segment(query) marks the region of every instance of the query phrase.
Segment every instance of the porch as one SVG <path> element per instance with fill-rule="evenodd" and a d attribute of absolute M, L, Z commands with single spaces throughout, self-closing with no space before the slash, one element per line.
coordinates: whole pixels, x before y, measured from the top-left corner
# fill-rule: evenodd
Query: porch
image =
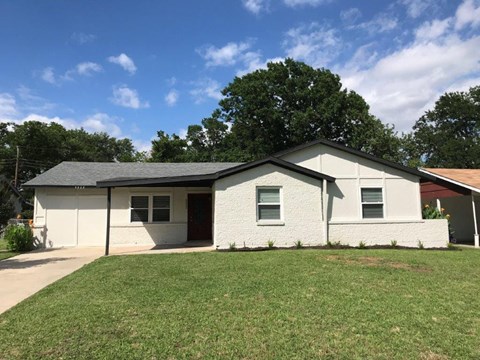
<path fill-rule="evenodd" d="M 452 235 L 458 244 L 471 245 L 477 248 L 480 247 L 479 235 L 480 221 L 480 170 L 476 169 L 423 169 L 421 170 L 437 177 L 437 181 L 422 184 L 421 191 L 422 202 L 426 204 L 430 203 L 440 210 L 445 208 L 444 213 L 450 215 L 450 224 L 453 231 Z"/>

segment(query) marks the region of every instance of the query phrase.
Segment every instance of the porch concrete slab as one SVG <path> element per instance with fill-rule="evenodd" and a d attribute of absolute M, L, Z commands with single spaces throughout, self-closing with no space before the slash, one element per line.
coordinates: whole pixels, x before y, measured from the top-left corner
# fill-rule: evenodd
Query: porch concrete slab
<path fill-rule="evenodd" d="M 4 312 L 48 285 L 62 278 L 103 255 L 103 248 L 95 247 L 90 248 L 68 248 L 37 250 L 0 261 L 0 313 Z"/>

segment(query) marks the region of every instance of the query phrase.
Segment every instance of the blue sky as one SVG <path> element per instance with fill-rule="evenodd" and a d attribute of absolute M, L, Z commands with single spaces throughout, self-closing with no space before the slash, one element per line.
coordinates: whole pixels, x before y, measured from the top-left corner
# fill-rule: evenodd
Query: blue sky
<path fill-rule="evenodd" d="M 220 90 L 237 76 L 264 67 L 267 62 L 292 57 L 316 67 L 325 67 L 339 74 L 345 87 L 357 91 L 371 106 L 371 112 L 385 122 L 395 124 L 398 131 L 407 131 L 424 111 L 433 107 L 435 100 L 446 91 L 465 90 L 480 83 L 480 0 L 367 0 L 258 0 L 70 1 L 0 1 L 0 121 L 22 122 L 27 120 L 56 121 L 69 128 L 83 127 L 88 131 L 105 131 L 114 136 L 132 138 L 138 149 L 147 149 L 158 129 L 182 135 L 189 124 L 198 123 L 215 109 L 220 98 Z"/>

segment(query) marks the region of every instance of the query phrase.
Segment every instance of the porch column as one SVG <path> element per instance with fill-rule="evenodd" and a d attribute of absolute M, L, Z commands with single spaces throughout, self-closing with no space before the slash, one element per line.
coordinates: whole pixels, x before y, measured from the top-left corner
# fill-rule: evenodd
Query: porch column
<path fill-rule="evenodd" d="M 323 219 L 324 223 L 323 225 L 324 239 L 326 245 L 328 242 L 328 205 L 327 184 L 327 180 L 323 179 L 322 194 L 322 201 Z"/>
<path fill-rule="evenodd" d="M 472 190 L 471 195 L 472 204 L 473 212 L 474 230 L 475 230 L 474 239 L 474 245 L 477 249 L 479 246 L 479 237 L 477 220 L 475 202 L 474 197 L 474 193 Z"/>
<path fill-rule="evenodd" d="M 109 254 L 110 233 L 110 224 L 111 204 L 111 187 L 107 187 L 107 210 L 106 229 L 106 237 L 105 252 L 105 256 L 108 256 Z"/>

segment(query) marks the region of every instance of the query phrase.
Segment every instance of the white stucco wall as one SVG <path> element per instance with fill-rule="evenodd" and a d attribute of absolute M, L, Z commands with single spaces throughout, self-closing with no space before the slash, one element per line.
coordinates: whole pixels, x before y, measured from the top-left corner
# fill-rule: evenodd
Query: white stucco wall
<path fill-rule="evenodd" d="M 119 245 L 142 245 L 179 244 L 187 241 L 187 201 L 189 193 L 211 193 L 211 188 L 180 188 L 118 188 L 112 189 L 111 223 L 110 242 L 112 246 Z M 40 242 L 47 247 L 78 246 L 104 246 L 106 234 L 106 189 L 38 188 L 35 195 L 34 232 Z M 131 195 L 171 195 L 171 212 L 169 223 L 148 223 L 130 222 L 130 199 Z"/>
<path fill-rule="evenodd" d="M 360 192 L 361 187 L 382 187 L 384 197 L 384 220 L 388 222 L 421 220 L 421 207 L 419 181 L 418 177 L 334 148 L 320 144 L 285 155 L 283 159 L 319 172 L 335 177 L 336 181 L 328 186 L 329 202 L 329 221 L 354 221 L 363 222 Z"/>
<path fill-rule="evenodd" d="M 332 243 L 339 242 L 344 245 L 355 246 L 359 246 L 359 242 L 364 242 L 367 246 L 376 245 L 391 245 L 391 241 L 395 240 L 398 246 L 413 247 L 418 247 L 420 240 L 425 248 L 443 248 L 447 246 L 448 242 L 448 224 L 446 219 L 439 219 L 437 220 L 407 221 L 405 222 L 384 222 L 342 223 L 329 223 L 329 238 Z"/>
<path fill-rule="evenodd" d="M 214 245 L 220 249 L 227 249 L 234 242 L 237 248 L 245 247 L 266 247 L 269 240 L 275 241 L 275 246 L 280 247 L 294 246 L 296 241 L 300 241 L 305 245 L 317 245 L 324 244 L 321 196 L 322 192 L 321 181 L 269 164 L 267 164 L 216 181 L 214 188 Z M 260 186 L 281 186 L 283 218 L 279 224 L 273 225 L 260 225 L 257 220 L 256 188 Z"/>

